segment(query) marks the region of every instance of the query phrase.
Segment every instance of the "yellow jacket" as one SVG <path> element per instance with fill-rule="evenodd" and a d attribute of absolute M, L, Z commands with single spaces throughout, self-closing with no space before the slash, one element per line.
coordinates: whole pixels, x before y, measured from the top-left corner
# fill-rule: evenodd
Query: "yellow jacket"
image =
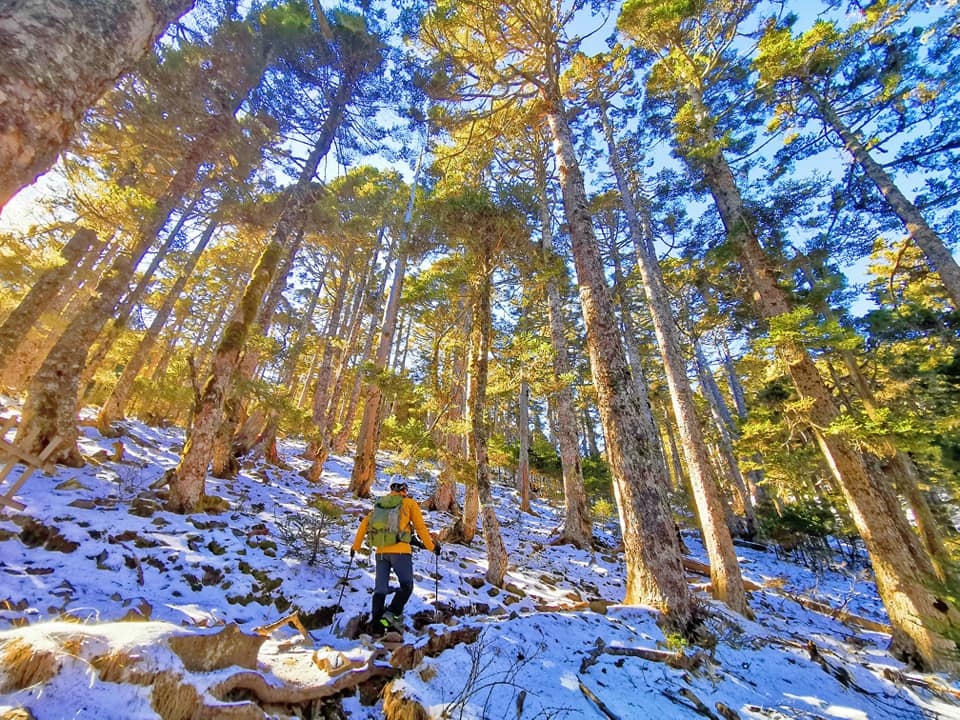
<path fill-rule="evenodd" d="M 401 502 L 398 524 L 398 528 L 400 532 L 410 531 L 411 525 L 427 550 L 433 551 L 435 545 L 426 526 L 419 506 L 413 499 L 406 497 Z M 353 551 L 361 551 L 372 512 L 364 517 L 357 531 L 352 547 Z M 377 549 L 377 553 L 412 553 L 411 544 L 403 541 L 394 544 L 381 547 Z"/>

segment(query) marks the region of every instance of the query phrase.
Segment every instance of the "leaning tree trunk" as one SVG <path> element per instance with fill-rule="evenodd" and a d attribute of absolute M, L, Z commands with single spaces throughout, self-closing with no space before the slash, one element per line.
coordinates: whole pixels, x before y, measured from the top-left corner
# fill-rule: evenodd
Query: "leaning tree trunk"
<path fill-rule="evenodd" d="M 233 381 L 246 340 L 256 321 L 260 303 L 269 286 L 284 250 L 282 234 L 277 233 L 262 254 L 241 300 L 235 317 L 226 327 L 214 357 L 213 366 L 198 400 L 191 428 L 177 468 L 171 479 L 168 507 L 171 511 L 185 514 L 200 511 L 204 499 L 206 474 L 213 454 L 214 439 L 221 422 L 222 410 Z"/>
<path fill-rule="evenodd" d="M 492 278 L 489 241 L 483 241 L 483 248 L 478 275 L 475 280 L 473 307 L 473 336 L 471 344 L 471 363 L 469 400 L 470 442 L 476 473 L 477 494 L 480 504 L 481 525 L 487 553 L 487 564 L 486 581 L 496 587 L 502 587 L 504 577 L 508 568 L 508 557 L 496 515 L 491 483 L 488 450 L 488 434 L 486 414 L 486 394 L 492 326 L 491 307 Z"/>
<path fill-rule="evenodd" d="M 127 253 L 121 252 L 104 276 L 110 281 L 98 284 L 96 296 L 75 316 L 48 355 L 54 355 L 64 392 L 54 396 L 31 383 L 44 397 L 34 402 L 29 400 L 36 413 L 32 421 L 42 425 L 50 425 L 55 417 L 60 425 L 69 417 L 76 418 L 79 410 L 79 382 L 89 349 L 117 304 L 136 268 L 168 219 L 175 206 L 195 182 L 197 169 L 210 151 L 205 142 L 198 141 L 191 147 L 164 191 L 139 225 L 131 250 Z M 215 141 L 232 125 L 233 116 L 226 112 L 209 118 L 204 138 Z M 76 462 L 77 448 L 71 447 L 63 452 Z M 74 429 L 66 434 L 75 441 L 78 432 Z M 65 362 L 66 356 L 71 353 L 76 356 Z M 77 377 L 67 374 L 76 371 Z"/>
<path fill-rule="evenodd" d="M 140 276 L 133 289 L 129 291 L 116 308 L 112 319 L 101 333 L 97 341 L 88 354 L 86 365 L 80 379 L 81 392 L 86 394 L 93 385 L 92 380 L 119 336 L 127 329 L 129 320 L 136 306 L 140 303 L 147 291 L 162 261 L 166 259 L 175 239 L 200 200 L 195 198 L 180 214 L 177 221 L 164 240 L 155 250 L 147 268 Z"/>
<path fill-rule="evenodd" d="M 643 286 L 654 327 L 680 438 L 680 445 L 686 459 L 690 482 L 710 563 L 711 589 L 713 597 L 725 603 L 736 612 L 752 618 L 747 601 L 745 588 L 725 515 L 725 508 L 719 485 L 710 460 L 702 426 L 696 413 L 695 401 L 686 372 L 686 363 L 680 348 L 680 339 L 669 303 L 669 294 L 658 262 L 651 252 L 649 243 L 652 239 L 642 228 L 619 156 L 612 128 L 607 118 L 605 106 L 599 108 L 602 126 L 607 143 L 610 164 L 615 176 L 634 245 Z"/>
<path fill-rule="evenodd" d="M 553 542 L 560 544 L 568 543 L 582 549 L 589 548 L 592 537 L 592 526 L 580 462 L 579 441 L 576 426 L 573 392 L 568 379 L 571 369 L 569 360 L 560 292 L 556 273 L 563 272 L 565 277 L 567 272 L 559 258 L 554 254 L 552 220 L 547 192 L 546 171 L 545 162 L 539 162 L 536 170 L 543 259 L 552 264 L 556 272 L 547 271 L 546 287 L 549 324 L 552 348 L 552 362 L 553 378 L 560 384 L 555 399 L 557 411 L 557 433 L 564 492 L 565 514 L 563 532 Z"/>
<path fill-rule="evenodd" d="M 960 267 L 949 249 L 940 237 L 929 225 L 917 206 L 908 199 L 880 164 L 873 159 L 865 145 L 843 121 L 829 101 L 821 95 L 809 83 L 805 82 L 801 84 L 807 95 L 816 106 L 825 125 L 838 134 L 847 150 L 877 188 L 889 206 L 905 225 L 908 232 L 923 252 L 939 276 L 954 305 L 954 310 L 960 310 Z"/>
<path fill-rule="evenodd" d="M 584 182 L 577 160 L 567 119 L 557 90 L 553 97 L 548 98 L 547 119 L 552 135 L 562 195 L 580 289 L 580 296 L 594 381 L 620 519 L 625 555 L 627 582 L 625 603 L 649 605 L 663 612 L 665 623 L 683 633 L 691 632 L 698 621 L 696 604 L 687 584 L 677 535 L 667 499 L 668 479 L 649 406 L 642 405 L 625 357 L 614 310 L 589 212 Z"/>
<path fill-rule="evenodd" d="M 881 479 L 871 476 L 860 454 L 845 433 L 831 431 L 831 426 L 839 417 L 839 412 L 817 367 L 803 346 L 788 338 L 779 340 L 778 348 L 799 395 L 809 406 L 809 420 L 819 447 L 843 494 L 852 517 L 869 553 L 879 593 L 884 603 L 892 626 L 892 652 L 926 667 L 951 670 L 960 669 L 956 654 L 956 643 L 948 637 L 960 627 L 960 615 L 947 598 L 939 597 L 935 590 L 937 579 L 931 561 L 910 527 L 890 486 Z M 701 160 L 706 183 L 715 199 L 731 243 L 740 255 L 741 263 L 750 280 L 755 304 L 760 314 L 769 321 L 787 316 L 792 309 L 787 295 L 779 285 L 769 258 L 760 245 L 731 170 L 721 154 Z"/>
<path fill-rule="evenodd" d="M 133 390 L 135 381 L 153 350 L 159 336 L 196 265 L 218 225 L 218 221 L 215 216 L 208 224 L 185 265 L 157 311 L 150 326 L 126 364 L 121 375 L 97 416 L 97 426 L 102 435 L 109 437 L 115 433 L 111 425 L 124 417 L 127 402 Z"/>
<path fill-rule="evenodd" d="M 898 448 L 890 436 L 879 437 L 879 451 L 895 489 L 906 499 L 912 511 L 920 539 L 933 564 L 939 579 L 944 582 L 957 583 L 952 561 L 930 507 L 919 487 L 919 474 L 912 458 Z M 856 357 L 850 350 L 840 349 L 839 353 L 868 417 L 878 424 L 882 424 L 881 407 L 871 386 L 861 369 Z M 835 319 L 832 309 L 824 302 L 820 302 L 816 309 L 826 320 Z M 815 273 L 806 263 L 802 268 L 811 287 L 815 284 Z"/>
<path fill-rule="evenodd" d="M 358 497 L 367 497 L 372 487 L 376 469 L 376 453 L 378 449 L 382 418 L 383 392 L 375 378 L 367 384 L 363 413 L 349 489 Z M 411 187 L 401 233 L 397 243 L 397 261 L 392 285 L 383 316 L 380 339 L 374 361 L 375 372 L 383 372 L 389 361 L 399 313 L 400 297 L 406 269 L 408 248 L 406 247 L 413 216 L 413 209 L 424 153 L 421 152 Z"/>
<path fill-rule="evenodd" d="M 74 0 L 24 0 L 0 5 L 0 209 L 23 187 L 50 168 L 74 134 L 83 115 L 120 76 L 151 50 L 154 41 L 168 25 L 193 6 L 193 0 L 100 0 L 96 2 L 78 2 Z"/>
<path fill-rule="evenodd" d="M 73 273 L 81 259 L 96 243 L 97 237 L 95 232 L 86 228 L 79 228 L 60 251 L 64 263 L 44 271 L 12 312 L 7 317 L 0 326 L 0 358 L 7 358 L 12 355 L 46 308 L 50 305 L 53 299 Z"/>
<path fill-rule="evenodd" d="M 86 355 L 76 349 L 89 347 L 102 327 L 103 319 L 113 307 L 117 296 L 132 270 L 130 256 L 122 256 L 102 278 L 87 311 L 70 323 L 33 377 L 29 385 L 16 440 L 26 452 L 40 453 L 58 434 L 62 441 L 50 457 L 49 461 L 79 468 L 85 463 L 76 444 L 79 436 L 77 425 L 79 378 Z M 32 446 L 24 444 L 32 435 L 35 439 Z"/>

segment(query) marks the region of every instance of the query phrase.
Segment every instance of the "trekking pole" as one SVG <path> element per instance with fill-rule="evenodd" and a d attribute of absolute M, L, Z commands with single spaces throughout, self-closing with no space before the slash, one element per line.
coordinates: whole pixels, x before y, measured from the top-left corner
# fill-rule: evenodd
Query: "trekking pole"
<path fill-rule="evenodd" d="M 439 621 L 439 553 L 435 553 L 435 622 Z"/>
<path fill-rule="evenodd" d="M 341 589 L 336 606 L 336 610 L 331 622 L 331 629 L 333 628 L 336 617 L 342 610 L 341 604 L 352 566 L 354 551 L 351 550 L 346 571 L 341 581 Z"/>

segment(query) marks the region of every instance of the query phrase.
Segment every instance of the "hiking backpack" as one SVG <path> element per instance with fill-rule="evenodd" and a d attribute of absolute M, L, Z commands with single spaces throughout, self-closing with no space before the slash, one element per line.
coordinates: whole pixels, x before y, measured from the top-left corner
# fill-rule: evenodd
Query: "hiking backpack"
<path fill-rule="evenodd" d="M 376 501 L 368 523 L 366 540 L 369 545 L 376 549 L 401 542 L 410 542 L 412 534 L 408 531 L 400 532 L 399 527 L 400 508 L 404 497 L 391 494 L 380 498 Z"/>

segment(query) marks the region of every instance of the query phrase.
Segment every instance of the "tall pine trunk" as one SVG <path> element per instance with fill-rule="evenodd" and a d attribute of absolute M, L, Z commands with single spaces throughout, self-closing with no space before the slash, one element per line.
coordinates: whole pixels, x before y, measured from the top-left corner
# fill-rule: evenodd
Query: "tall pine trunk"
<path fill-rule="evenodd" d="M 0 5 L 0 209 L 21 189 L 50 168 L 74 134 L 83 115 L 120 76 L 151 50 L 154 41 L 168 25 L 193 6 L 194 0 L 99 0 L 93 3 L 69 0 L 24 0 Z"/>
<path fill-rule="evenodd" d="M 680 438 L 680 445 L 686 459 L 690 482 L 710 563 L 712 595 L 740 614 L 751 617 L 741 573 L 726 519 L 724 502 L 710 459 L 702 426 L 697 415 L 693 393 L 686 372 L 686 363 L 680 348 L 680 339 L 669 302 L 669 294 L 659 264 L 649 248 L 651 239 L 642 227 L 620 159 L 612 128 L 608 120 L 605 106 L 599 108 L 603 132 L 607 141 L 609 161 L 615 176 L 632 238 L 648 306 L 654 327 Z"/>
<path fill-rule="evenodd" d="M 171 511 L 186 514 L 202 510 L 205 493 L 206 474 L 213 455 L 213 443 L 222 419 L 222 410 L 232 384 L 246 340 L 257 319 L 260 302 L 267 290 L 284 250 L 280 236 L 271 241 L 261 256 L 241 300 L 234 318 L 228 323 L 215 353 L 210 374 L 198 398 L 190 431 L 175 472 L 171 478 L 168 507 Z"/>
<path fill-rule="evenodd" d="M 817 443 L 846 500 L 848 508 L 869 553 L 878 589 L 893 627 L 893 652 L 929 668 L 959 669 L 955 643 L 947 637 L 950 630 L 960 627 L 960 613 L 934 591 L 937 580 L 931 561 L 908 523 L 892 490 L 886 482 L 871 475 L 862 457 L 846 434 L 832 431 L 831 424 L 839 418 L 839 412 L 817 367 L 803 346 L 790 339 L 779 339 L 778 349 L 799 394 L 809 405 L 809 420 Z M 731 170 L 721 154 L 700 160 L 705 181 L 715 199 L 731 243 L 737 251 L 751 284 L 754 302 L 761 316 L 769 321 L 787 315 L 792 309 L 787 295 L 778 284 L 770 260 L 760 245 Z"/>
<path fill-rule="evenodd" d="M 681 632 L 690 632 L 698 622 L 696 604 L 687 586 L 678 539 L 667 499 L 668 479 L 649 406 L 642 406 L 624 352 L 614 311 L 588 209 L 584 181 L 576 157 L 568 123 L 556 90 L 556 96 L 547 98 L 547 119 L 552 135 L 562 195 L 580 289 L 580 298 L 586 330 L 592 372 L 606 443 L 606 450 L 619 511 L 626 561 L 626 604 L 647 604 L 661 611 L 667 624 Z"/>
<path fill-rule="evenodd" d="M 502 587 L 504 577 L 508 567 L 508 557 L 495 511 L 491 482 L 491 472 L 488 453 L 489 438 L 488 423 L 486 416 L 486 395 L 492 325 L 491 305 L 492 275 L 489 241 L 483 242 L 482 257 L 478 258 L 480 267 L 474 282 L 473 295 L 473 330 L 471 344 L 471 363 L 469 401 L 470 447 L 476 474 L 477 495 L 480 505 L 481 525 L 487 553 L 487 564 L 486 581 L 496 587 Z"/>
<path fill-rule="evenodd" d="M 548 316 L 552 349 L 552 367 L 554 380 L 560 384 L 554 399 L 557 410 L 557 433 L 564 493 L 565 518 L 562 533 L 553 542 L 560 544 L 568 543 L 582 549 L 589 548 L 592 537 L 592 526 L 582 473 L 573 394 L 568 378 L 571 370 L 559 285 L 555 272 L 547 271 L 546 285 Z M 552 220 L 547 189 L 545 162 L 538 162 L 536 171 L 543 261 L 566 274 L 566 270 L 554 252 Z"/>
<path fill-rule="evenodd" d="M 901 219 L 910 235 L 921 249 L 941 280 L 954 305 L 954 310 L 960 310 L 960 267 L 949 249 L 940 237 L 929 225 L 917 206 L 906 197 L 886 171 L 870 154 L 865 145 L 844 122 L 828 100 L 821 95 L 809 83 L 803 82 L 804 91 L 817 107 L 823 122 L 839 136 L 847 150 L 877 188 L 895 214 Z"/>

